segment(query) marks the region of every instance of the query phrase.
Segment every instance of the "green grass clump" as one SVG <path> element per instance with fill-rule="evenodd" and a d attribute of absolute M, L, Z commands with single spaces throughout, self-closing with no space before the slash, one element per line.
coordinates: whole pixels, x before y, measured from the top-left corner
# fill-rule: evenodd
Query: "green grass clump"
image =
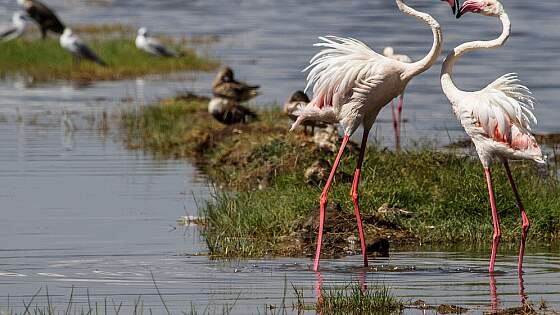
<path fill-rule="evenodd" d="M 308 184 L 304 180 L 304 172 L 315 160 L 323 158 L 332 163 L 336 154 L 318 149 L 310 138 L 299 133 L 288 133 L 289 120 L 276 110 L 259 112 L 260 120 L 250 125 L 220 126 L 206 111 L 207 100 L 178 98 L 145 108 L 136 116 L 126 114 L 122 117 L 128 130 L 127 143 L 131 146 L 170 156 L 191 158 L 205 169 L 213 181 L 228 188 L 229 192 L 217 193 L 215 198 L 201 211 L 209 218 L 205 235 L 211 255 L 225 256 L 306 255 L 313 246 L 315 229 L 303 228 L 305 221 L 316 216 L 320 196 L 324 182 Z M 360 188 L 361 209 L 365 217 L 378 217 L 377 209 L 384 204 L 414 212 L 413 218 L 395 217 L 384 218 L 385 223 L 381 224 L 375 220 L 365 226 L 366 235 L 388 237 L 395 243 L 413 240 L 436 244 L 488 244 L 492 234 L 492 223 L 485 179 L 479 160 L 450 151 L 420 150 L 396 153 L 369 147 L 363 166 Z M 512 163 L 512 169 L 531 221 L 530 240 L 545 241 L 557 241 L 560 237 L 560 187 L 557 180 L 551 176 L 543 178 L 536 165 L 528 162 Z M 497 163 L 494 169 L 496 196 L 504 242 L 517 243 L 520 236 L 521 219 L 503 167 Z M 356 147 L 351 145 L 351 150 L 344 155 L 328 199 L 340 205 L 344 214 L 352 221 L 353 207 L 349 193 L 357 156 Z"/>
<path fill-rule="evenodd" d="M 91 36 L 83 36 L 85 41 L 108 66 L 103 67 L 84 60 L 80 64 L 76 64 L 71 54 L 59 46 L 58 38 L 51 38 L 44 40 L 26 38 L 0 43 L 0 76 L 5 77 L 23 76 L 28 77 L 35 81 L 44 81 L 61 79 L 66 80 L 84 81 L 101 80 L 117 80 L 151 74 L 162 74 L 183 71 L 207 71 L 217 68 L 217 62 L 198 55 L 191 49 L 178 47 L 176 43 L 171 46 L 177 48 L 184 54 L 178 58 L 164 58 L 153 56 L 139 50 L 135 47 L 133 38 L 128 38 L 118 32 L 114 35 L 99 32 L 97 28 L 87 28 L 83 29 L 93 32 Z M 99 29 L 110 29 L 106 26 Z"/>
<path fill-rule="evenodd" d="M 404 304 L 391 293 L 390 289 L 384 286 L 374 286 L 364 287 L 359 284 L 354 284 L 344 287 L 328 287 L 320 289 L 320 295 L 317 299 L 317 302 L 310 305 L 306 304 L 303 295 L 303 290 L 294 288 L 297 299 L 296 307 L 299 311 L 303 311 L 313 309 L 320 314 L 399 314 L 404 308 Z"/>

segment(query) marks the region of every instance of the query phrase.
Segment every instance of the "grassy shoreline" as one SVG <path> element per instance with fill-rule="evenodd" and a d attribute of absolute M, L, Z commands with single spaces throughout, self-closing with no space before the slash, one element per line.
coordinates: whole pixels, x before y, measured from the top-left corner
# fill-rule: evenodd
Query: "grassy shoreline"
<path fill-rule="evenodd" d="M 192 48 L 185 46 L 183 42 L 174 41 L 168 38 L 163 38 L 169 45 L 182 53 L 182 57 L 174 58 L 163 58 L 150 55 L 137 49 L 134 44 L 134 38 L 135 30 L 119 24 L 113 25 L 82 25 L 77 27 L 77 32 L 99 57 L 108 63 L 108 67 L 102 67 L 84 60 L 79 64 L 75 64 L 71 54 L 60 47 L 57 37 L 51 37 L 42 41 L 32 34 L 23 38 L 0 43 L 0 77 L 5 78 L 23 76 L 33 81 L 43 82 L 53 80 L 87 81 L 104 80 L 118 80 L 153 74 L 163 74 L 184 71 L 208 71 L 213 70 L 218 66 L 218 62 L 207 57 L 198 55 Z"/>
<path fill-rule="evenodd" d="M 324 159 L 328 165 L 334 160 L 334 154 L 317 147 L 311 138 L 300 133 L 288 133 L 289 121 L 279 110 L 259 111 L 260 121 L 249 125 L 221 126 L 207 114 L 205 98 L 185 96 L 163 101 L 143 109 L 136 116 L 132 113 L 123 113 L 122 122 L 127 132 L 125 136 L 127 147 L 145 150 L 164 157 L 187 158 L 200 165 L 212 181 L 225 188 L 202 211 L 209 219 L 205 235 L 211 256 L 261 257 L 266 255 L 305 256 L 313 253 L 316 229 L 315 219 L 323 181 L 307 184 L 303 180 L 305 170 L 316 161 Z M 483 172 L 477 159 L 447 151 L 422 150 L 396 153 L 371 147 L 367 152 L 362 173 L 360 200 L 367 237 L 373 240 L 386 239 L 395 244 L 415 243 L 485 245 L 489 242 L 492 232 L 491 218 Z M 532 163 L 516 162 L 512 167 L 532 222 L 529 240 L 549 242 L 560 239 L 560 187 L 558 181 L 550 176 L 543 178 L 542 173 Z M 331 213 L 335 223 L 330 227 L 328 214 L 325 241 L 326 252 L 334 256 L 356 249 L 343 247 L 346 240 L 356 234 L 353 218 L 353 209 L 349 193 L 356 156 L 356 145 L 351 145 L 341 162 L 341 166 L 329 195 L 330 206 L 339 209 Z M 496 166 L 494 173 L 497 204 L 500 216 L 504 243 L 516 244 L 520 235 L 520 217 L 504 171 Z M 406 209 L 412 215 L 402 216 L 397 209 Z"/>

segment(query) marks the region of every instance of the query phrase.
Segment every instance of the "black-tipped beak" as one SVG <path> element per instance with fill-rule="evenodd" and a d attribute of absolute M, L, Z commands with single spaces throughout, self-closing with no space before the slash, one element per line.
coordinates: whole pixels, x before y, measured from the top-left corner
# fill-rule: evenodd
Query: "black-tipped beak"
<path fill-rule="evenodd" d="M 453 9 L 453 13 L 457 19 L 459 19 L 461 15 L 460 4 L 459 0 L 455 0 L 455 3 L 452 9 Z"/>

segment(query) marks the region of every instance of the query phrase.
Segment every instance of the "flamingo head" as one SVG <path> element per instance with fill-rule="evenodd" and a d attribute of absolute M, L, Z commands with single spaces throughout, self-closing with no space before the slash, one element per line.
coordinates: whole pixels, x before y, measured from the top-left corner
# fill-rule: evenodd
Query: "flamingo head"
<path fill-rule="evenodd" d="M 470 12 L 485 15 L 485 16 L 498 17 L 504 13 L 504 9 L 501 3 L 497 0 L 466 0 L 461 7 L 457 14 L 457 18 L 459 18 L 464 14 Z"/>
<path fill-rule="evenodd" d="M 451 7 L 454 15 L 456 15 L 459 9 L 460 4 L 459 1 L 460 0 L 441 0 L 447 2 Z"/>

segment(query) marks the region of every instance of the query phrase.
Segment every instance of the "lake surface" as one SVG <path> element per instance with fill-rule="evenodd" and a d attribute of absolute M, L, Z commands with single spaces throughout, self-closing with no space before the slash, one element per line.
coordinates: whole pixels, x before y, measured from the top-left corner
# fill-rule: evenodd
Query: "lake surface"
<path fill-rule="evenodd" d="M 213 74 L 198 73 L 113 82 L 102 82 L 83 87 L 62 83 L 29 86 L 19 81 L 0 81 L 0 283 L 0 306 L 23 311 L 22 299 L 28 301 L 41 288 L 36 301 L 46 302 L 46 290 L 59 311 L 65 309 L 73 286 L 75 309 L 85 306 L 88 298 L 102 305 L 107 297 L 110 310 L 122 302 L 129 311 L 138 297 L 157 314 L 165 312 L 152 280 L 152 273 L 170 310 L 189 312 L 192 302 L 201 314 L 208 305 L 210 312 L 222 313 L 224 305 L 232 306 L 235 314 L 266 313 L 268 305 L 280 306 L 284 296 L 293 297 L 292 284 L 302 288 L 311 303 L 318 276 L 309 270 L 310 260 L 288 259 L 253 261 L 211 261 L 202 255 L 206 247 L 195 227 L 179 227 L 175 221 L 182 215 L 197 215 L 197 204 L 209 198 L 211 191 L 203 175 L 185 161 L 161 160 L 122 147 L 115 115 L 123 108 L 133 108 L 184 89 L 207 95 Z M 315 51 L 311 45 L 319 35 L 329 34 L 358 37 L 380 51 L 387 44 L 418 59 L 431 47 L 431 32 L 412 18 L 399 15 L 392 1 L 190 1 L 94 1 L 52 0 L 48 2 L 67 23 L 121 23 L 148 27 L 155 33 L 177 36 L 219 36 L 219 41 L 210 47 L 210 54 L 233 66 L 241 79 L 261 84 L 264 93 L 253 102 L 259 107 L 283 102 L 289 93 L 304 86 L 305 74 L 300 72 Z M 557 109 L 560 33 L 557 28 L 558 1 L 548 0 L 537 3 L 507 2 L 515 30 L 505 48 L 468 55 L 457 68 L 458 83 L 466 89 L 475 89 L 505 73 L 516 71 L 537 96 L 538 132 L 560 132 L 560 113 Z M 393 252 L 390 259 L 377 259 L 372 263 L 383 271 L 367 271 L 364 276 L 370 285 L 380 283 L 390 286 L 395 294 L 407 300 L 421 299 L 430 304 L 450 303 L 468 306 L 476 312 L 491 307 L 491 280 L 485 271 L 488 253 L 437 252 Z M 412 81 L 406 95 L 404 132 L 409 145 L 419 141 L 446 143 L 464 136 L 438 86 L 439 64 L 424 75 Z M 531 249 L 526 258 L 525 293 L 537 306 L 542 298 L 555 308 L 560 309 L 560 256 L 552 251 Z M 410 4 L 434 14 L 446 29 L 446 51 L 461 41 L 496 36 L 500 25 L 494 20 L 469 14 L 457 22 L 442 2 L 409 0 Z M 499 274 L 494 278 L 500 307 L 519 306 L 520 296 L 514 256 L 499 257 Z M 344 284 L 362 277 L 357 256 L 323 263 L 323 286 Z M 384 145 L 393 146 L 389 111 L 384 110 L 372 136 Z M 0 19 L 8 22 L 15 1 L 1 0 Z M 397 267 L 397 271 L 388 272 L 386 266 Z M 124 105 L 122 99 L 134 100 Z"/>

